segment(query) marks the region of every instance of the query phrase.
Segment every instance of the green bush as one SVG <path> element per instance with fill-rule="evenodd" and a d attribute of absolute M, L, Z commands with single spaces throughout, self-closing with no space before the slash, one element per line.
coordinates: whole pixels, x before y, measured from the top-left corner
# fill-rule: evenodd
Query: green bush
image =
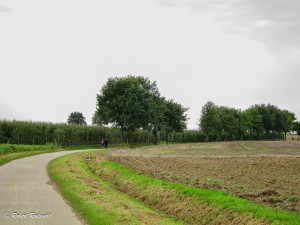
<path fill-rule="evenodd" d="M 55 146 L 51 145 L 25 145 L 7 144 L 1 144 L 0 147 L 0 155 L 17 152 L 37 151 L 49 151 L 57 149 Z"/>
<path fill-rule="evenodd" d="M 121 144 L 121 133 L 119 129 L 115 128 L 110 128 L 102 126 L 83 126 L 67 124 L 59 124 L 38 122 L 16 121 L 12 121 L 0 120 L 0 143 L 11 144 L 40 145 L 55 144 L 53 145 L 64 147 L 70 146 L 87 145 L 95 146 L 100 144 L 100 139 L 108 139 L 110 146 L 115 146 Z M 125 144 L 132 145 L 145 145 L 153 143 L 154 139 L 152 134 L 149 131 L 138 130 L 134 132 L 125 132 Z"/>

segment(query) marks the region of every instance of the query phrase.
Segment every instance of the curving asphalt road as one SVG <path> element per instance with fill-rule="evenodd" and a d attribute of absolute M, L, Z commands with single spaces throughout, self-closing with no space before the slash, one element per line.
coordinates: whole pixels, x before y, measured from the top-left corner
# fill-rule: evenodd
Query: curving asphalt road
<path fill-rule="evenodd" d="M 15 224 L 30 225 L 81 225 L 83 224 L 76 216 L 69 205 L 65 202 L 56 190 L 50 185 L 50 179 L 47 174 L 47 165 L 51 160 L 60 156 L 79 151 L 69 151 L 65 152 L 60 152 L 43 154 L 16 160 L 4 165 L 0 166 L 0 225 L 11 225 Z"/>

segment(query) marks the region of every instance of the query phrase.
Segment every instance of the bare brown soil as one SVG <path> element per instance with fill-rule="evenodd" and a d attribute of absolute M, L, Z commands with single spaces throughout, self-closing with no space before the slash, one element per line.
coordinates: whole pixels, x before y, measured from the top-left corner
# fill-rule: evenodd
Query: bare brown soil
<path fill-rule="evenodd" d="M 236 142 L 220 142 L 204 143 L 182 144 L 173 144 L 167 145 L 151 146 L 133 149 L 125 149 L 116 151 L 111 154 L 114 155 L 114 154 L 121 155 L 138 155 L 143 156 L 147 155 L 151 156 L 156 155 L 165 155 L 188 156 L 199 156 L 203 157 L 208 156 L 248 156 L 273 155 L 286 156 L 300 156 L 300 141 L 238 141 Z"/>
<path fill-rule="evenodd" d="M 120 175 L 117 171 L 101 167 L 101 164 L 93 163 L 93 161 L 100 161 L 104 157 L 100 154 L 90 162 L 87 163 L 93 173 L 112 184 L 114 188 L 142 202 L 151 208 L 168 215 L 173 216 L 184 224 L 197 224 L 202 225 L 206 224 L 219 225 L 239 225 L 243 224 L 252 225 L 266 225 L 271 223 L 265 219 L 252 218 L 251 215 L 245 214 L 238 214 L 229 209 L 224 209 L 216 207 L 213 207 L 207 203 L 197 201 L 196 199 L 178 192 L 173 188 L 152 184 L 150 183 L 137 185 L 134 180 L 128 177 Z"/>
<path fill-rule="evenodd" d="M 236 142 L 180 145 L 160 146 L 158 149 L 150 150 L 154 147 L 131 150 L 124 150 L 116 152 L 109 156 L 109 160 L 120 163 L 138 173 L 152 176 L 163 180 L 179 182 L 189 185 L 207 189 L 212 189 L 221 190 L 231 194 L 245 198 L 263 205 L 267 205 L 272 207 L 294 212 L 300 213 L 300 142 L 296 141 L 275 142 Z"/>

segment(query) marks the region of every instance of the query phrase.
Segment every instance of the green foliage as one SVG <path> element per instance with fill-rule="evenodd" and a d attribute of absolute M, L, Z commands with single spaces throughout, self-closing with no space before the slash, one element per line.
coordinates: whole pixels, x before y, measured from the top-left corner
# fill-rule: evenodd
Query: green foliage
<path fill-rule="evenodd" d="M 220 135 L 221 128 L 222 124 L 221 125 L 222 122 L 219 110 L 219 107 L 217 106 L 212 102 L 207 102 L 203 107 L 201 113 L 199 128 L 201 131 L 207 135 L 208 140 L 211 139 L 217 139 Z"/>
<path fill-rule="evenodd" d="M 169 143 L 192 143 L 201 142 L 205 142 L 207 137 L 204 133 L 200 131 L 195 131 L 191 130 L 189 131 L 177 132 L 173 132 L 169 134 L 169 138 L 168 139 Z"/>
<path fill-rule="evenodd" d="M 220 133 L 219 138 L 227 140 L 232 140 L 239 139 L 242 131 L 241 125 L 242 115 L 241 111 L 239 110 L 222 106 L 224 107 L 219 107 L 219 113 L 221 120 L 221 126 L 222 128 Z"/>
<path fill-rule="evenodd" d="M 292 130 L 294 121 L 296 120 L 295 114 L 290 112 L 287 110 L 282 110 L 281 113 L 282 114 L 281 119 L 281 128 L 285 135 L 285 140 L 286 138 L 286 134 Z"/>
<path fill-rule="evenodd" d="M 121 134 L 120 130 L 115 128 L 109 128 L 101 126 L 82 126 L 67 124 L 59 124 L 36 122 L 14 121 L 0 121 L 0 143 L 35 145 L 43 145 L 52 144 L 63 147 L 69 146 L 88 145 L 92 146 L 99 145 L 102 138 L 108 138 L 110 146 L 120 145 Z M 146 131 L 141 130 L 137 130 L 133 132 L 124 132 L 124 141 L 129 145 L 147 145 L 153 142 L 153 135 Z"/>
<path fill-rule="evenodd" d="M 172 132 L 183 132 L 183 131 L 186 127 L 187 115 L 185 114 L 188 109 L 189 108 L 184 108 L 181 104 L 177 103 L 172 100 L 167 100 L 169 101 L 165 101 L 166 109 L 165 113 L 164 114 L 164 118 L 163 131 L 165 132 L 166 136 L 166 140 L 168 143 L 169 135 Z"/>
<path fill-rule="evenodd" d="M 25 152 L 16 152 L 3 155 L 0 155 L 0 165 L 2 165 L 14 160 L 27 157 L 36 155 L 50 152 L 48 151 L 29 151 Z"/>
<path fill-rule="evenodd" d="M 298 202 L 299 200 L 299 198 L 295 197 L 290 197 L 288 200 L 288 201 L 293 202 Z"/>
<path fill-rule="evenodd" d="M 99 149 L 99 145 L 76 145 L 72 146 L 68 146 L 63 149 L 65 150 L 74 150 L 89 149 Z"/>
<path fill-rule="evenodd" d="M 207 140 L 213 141 L 220 140 L 251 140 L 274 139 L 281 139 L 286 136 L 287 132 L 291 131 L 294 125 L 295 115 L 287 110 L 282 110 L 273 105 L 254 105 L 244 111 L 232 108 L 222 106 L 218 106 L 211 102 L 207 102 L 203 107 L 199 121 L 199 129 L 207 135 Z"/>
<path fill-rule="evenodd" d="M 124 131 L 128 131 L 132 132 L 138 129 L 148 130 L 152 132 L 154 139 L 154 143 L 158 143 L 158 133 L 161 131 L 167 133 L 174 131 L 182 131 L 185 127 L 185 123 L 187 119 L 185 113 L 187 109 L 172 100 L 167 101 L 162 97 L 161 97 L 155 82 L 151 82 L 148 78 L 131 76 L 121 77 L 110 78 L 102 88 L 97 96 L 97 107 L 93 117 L 93 123 L 101 125 L 104 124 L 112 124 L 113 126 L 121 128 L 121 133 L 123 138 Z"/>
<path fill-rule="evenodd" d="M 0 165 L 2 165 L 16 159 L 27 157 L 48 152 L 56 151 L 58 148 L 52 145 L 37 145 L 39 146 L 33 145 L 25 145 L 7 144 L 0 144 Z"/>
<path fill-rule="evenodd" d="M 300 135 L 300 122 L 296 121 L 295 123 L 294 121 L 293 128 L 292 130 L 298 133 L 296 134 L 299 135 Z"/>
<path fill-rule="evenodd" d="M 36 151 L 51 151 L 57 149 L 55 146 L 51 145 L 25 145 L 7 144 L 0 144 L 0 155 L 16 152 Z"/>
<path fill-rule="evenodd" d="M 91 172 L 88 167 L 85 158 L 91 155 L 84 153 L 78 153 L 64 156 L 51 161 L 48 166 L 49 175 L 54 182 L 57 183 L 61 193 L 70 203 L 73 209 L 90 225 L 131 224 L 149 224 L 149 220 L 151 224 L 182 224 L 170 218 L 166 218 L 165 215 L 156 212 L 147 207 L 131 197 L 126 195 L 115 189 L 108 183 L 98 177 Z M 71 171 L 66 162 L 71 163 L 73 167 Z M 86 157 L 75 157 L 79 155 Z M 83 177 L 86 179 L 81 179 Z"/>
<path fill-rule="evenodd" d="M 86 119 L 81 112 L 72 112 L 69 116 L 67 122 L 68 124 L 81 125 L 87 125 L 86 120 Z"/>
<path fill-rule="evenodd" d="M 155 83 L 151 83 L 148 79 L 140 77 L 128 76 L 126 77 L 117 77 L 108 79 L 107 83 L 103 86 L 100 92 L 97 96 L 97 109 L 94 118 L 94 123 L 107 124 L 112 124 L 117 127 L 127 130 L 134 130 L 146 124 L 145 120 L 150 116 L 146 114 L 149 110 L 149 103 L 152 94 L 157 94 L 158 92 L 157 88 Z"/>
<path fill-rule="evenodd" d="M 125 77 L 117 77 L 108 79 L 107 83 L 102 88 L 100 92 L 97 96 L 97 106 L 95 114 L 94 113 L 93 123 L 102 124 L 110 124 L 121 128 L 122 138 L 125 130 L 133 131 L 136 129 L 147 126 L 150 120 L 152 110 L 150 110 L 151 105 L 153 105 L 153 98 L 160 96 L 155 82 L 150 82 L 147 78 L 131 76 Z"/>

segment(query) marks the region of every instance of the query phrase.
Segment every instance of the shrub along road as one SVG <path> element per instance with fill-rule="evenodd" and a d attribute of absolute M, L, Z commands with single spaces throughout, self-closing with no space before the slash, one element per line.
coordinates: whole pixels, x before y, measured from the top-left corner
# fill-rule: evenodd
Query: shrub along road
<path fill-rule="evenodd" d="M 75 152 L 76 151 L 69 151 L 65 152 L 58 152 L 34 156 L 16 160 L 4 165 L 0 166 L 0 224 L 2 225 L 18 224 L 29 225 L 37 224 L 41 225 L 46 224 L 51 224 L 78 225 L 82 223 L 76 216 L 69 205 L 65 202 L 59 194 L 50 184 L 50 180 L 47 174 L 47 165 L 51 160 L 60 156 Z"/>

